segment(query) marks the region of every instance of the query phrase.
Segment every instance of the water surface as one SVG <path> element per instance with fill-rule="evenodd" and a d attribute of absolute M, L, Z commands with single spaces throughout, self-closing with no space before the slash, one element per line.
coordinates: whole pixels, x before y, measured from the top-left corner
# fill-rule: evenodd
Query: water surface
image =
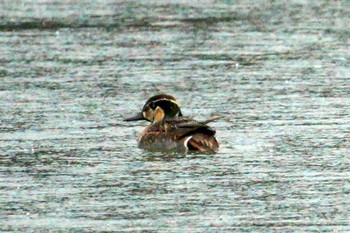
<path fill-rule="evenodd" d="M 289 1 L 272 3 L 268 1 L 164 1 L 148 1 L 141 3 L 126 1 L 63 2 L 39 1 L 2 1 L 0 29 L 0 119 L 0 230 L 6 232 L 89 231 L 210 232 L 350 232 L 349 170 L 350 132 L 349 112 L 350 104 L 348 2 L 344 1 Z M 162 91 L 174 95 L 182 105 L 183 113 L 201 119 L 219 115 L 223 118 L 211 124 L 217 131 L 217 137 L 222 145 L 217 155 L 191 155 L 187 156 L 145 152 L 137 148 L 136 137 L 147 123 L 122 122 L 123 118 L 140 110 L 147 98 Z"/>

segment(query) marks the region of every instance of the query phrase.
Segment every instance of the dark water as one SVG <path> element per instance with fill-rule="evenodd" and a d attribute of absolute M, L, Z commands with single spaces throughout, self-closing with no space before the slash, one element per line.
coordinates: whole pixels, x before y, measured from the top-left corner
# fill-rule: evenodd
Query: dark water
<path fill-rule="evenodd" d="M 96 1 L 89 3 L 74 1 L 6 1 L 0 1 L 0 133 L 0 230 L 4 232 L 45 232 L 50 231 L 75 232 L 119 231 L 142 232 L 350 232 L 350 156 L 350 134 L 349 1 L 161 1 L 148 1 L 141 4 L 136 1 Z M 178 156 L 145 152 L 137 148 L 135 139 L 146 123 L 130 124 L 121 120 L 139 110 L 147 98 L 159 92 L 165 92 L 174 95 L 182 105 L 183 113 L 202 119 L 217 115 L 223 116 L 222 120 L 211 124 L 216 129 L 221 148 L 218 154 L 209 156 L 201 155 Z"/>

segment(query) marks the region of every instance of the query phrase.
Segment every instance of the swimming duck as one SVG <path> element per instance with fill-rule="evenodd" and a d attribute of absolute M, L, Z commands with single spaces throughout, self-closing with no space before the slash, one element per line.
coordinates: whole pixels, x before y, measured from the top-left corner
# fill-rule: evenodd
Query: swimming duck
<path fill-rule="evenodd" d="M 189 153 L 193 152 L 202 153 L 216 153 L 219 147 L 219 144 L 215 137 L 216 131 L 206 124 L 219 118 L 215 118 L 204 121 L 197 121 L 183 115 L 179 106 L 176 100 L 173 96 L 165 94 L 160 94 L 149 98 L 144 105 L 141 112 L 132 117 L 124 119 L 124 121 L 132 121 L 145 120 L 152 123 L 143 130 L 137 140 L 140 148 L 150 151 L 171 151 L 183 153 Z"/>

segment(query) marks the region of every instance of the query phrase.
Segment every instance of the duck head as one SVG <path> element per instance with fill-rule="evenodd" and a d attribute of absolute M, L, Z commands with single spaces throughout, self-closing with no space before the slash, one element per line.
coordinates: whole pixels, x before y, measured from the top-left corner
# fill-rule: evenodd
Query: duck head
<path fill-rule="evenodd" d="M 159 94 L 161 95 L 156 95 L 148 99 L 143 107 L 141 112 L 134 116 L 129 118 L 124 119 L 124 121 L 131 121 L 146 120 L 151 122 L 154 123 L 160 122 L 164 120 L 173 118 L 177 116 L 182 116 L 182 114 L 179 106 L 176 100 L 173 96 L 165 94 Z"/>

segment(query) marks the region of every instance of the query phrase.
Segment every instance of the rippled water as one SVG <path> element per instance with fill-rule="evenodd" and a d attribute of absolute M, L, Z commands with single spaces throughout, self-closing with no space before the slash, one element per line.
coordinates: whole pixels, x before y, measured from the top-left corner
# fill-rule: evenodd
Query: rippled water
<path fill-rule="evenodd" d="M 88 4 L 76 1 L 2 1 L 0 29 L 0 191 L 0 231 L 27 231 L 31 232 L 64 231 L 90 232 L 103 231 L 196 232 L 350 232 L 349 170 L 350 134 L 349 29 L 348 25 L 349 5 L 348 1 L 290 1 L 280 2 L 258 1 L 182 1 L 170 2 L 148 1 L 144 3 L 125 1 L 95 1 Z M 146 99 L 160 91 L 174 95 L 182 105 L 184 114 L 203 119 L 218 115 L 223 119 L 210 124 L 217 130 L 217 137 L 222 145 L 217 155 L 176 155 L 146 152 L 137 148 L 136 137 L 147 123 L 122 122 L 123 118 L 140 110 Z"/>

